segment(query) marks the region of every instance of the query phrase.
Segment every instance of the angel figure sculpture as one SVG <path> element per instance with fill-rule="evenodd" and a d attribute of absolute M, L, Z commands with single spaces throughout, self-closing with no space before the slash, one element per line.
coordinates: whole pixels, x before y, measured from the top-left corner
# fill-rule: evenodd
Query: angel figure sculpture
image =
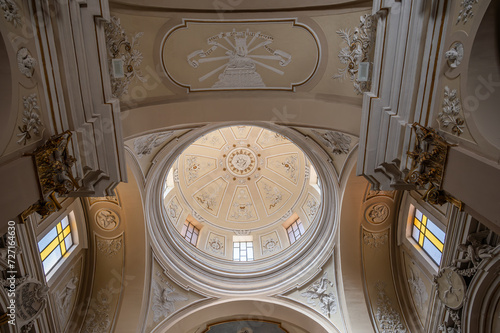
<path fill-rule="evenodd" d="M 494 248 L 487 244 L 483 244 L 483 240 L 487 238 L 490 233 L 491 232 L 487 230 L 469 234 L 467 237 L 467 241 L 465 244 L 461 244 L 457 247 L 460 251 L 465 253 L 465 257 L 462 259 L 455 259 L 453 262 L 454 266 L 458 263 L 467 263 L 472 262 L 473 266 L 477 267 L 483 259 L 489 258 L 493 257 L 491 253 Z"/>

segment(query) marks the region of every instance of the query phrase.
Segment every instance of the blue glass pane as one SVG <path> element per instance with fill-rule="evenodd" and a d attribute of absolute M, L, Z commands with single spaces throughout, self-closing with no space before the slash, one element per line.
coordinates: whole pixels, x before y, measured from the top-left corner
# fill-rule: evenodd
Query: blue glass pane
<path fill-rule="evenodd" d="M 47 258 L 43 261 L 43 265 L 45 273 L 46 274 L 54 267 L 61 257 L 61 253 L 60 246 L 57 246 Z"/>
<path fill-rule="evenodd" d="M 302 223 L 297 224 L 299 225 L 299 229 L 301 234 L 304 234 L 305 231 L 303 226 Z"/>
<path fill-rule="evenodd" d="M 61 221 L 62 227 L 63 231 L 69 224 L 68 216 L 67 216 Z"/>
<path fill-rule="evenodd" d="M 415 226 L 413 226 L 412 237 L 418 244 L 420 234 L 420 230 Z"/>
<path fill-rule="evenodd" d="M 432 232 L 433 235 L 437 238 L 444 244 L 445 237 L 445 233 L 430 220 L 428 218 L 427 225 L 427 229 Z"/>
<path fill-rule="evenodd" d="M 56 227 L 54 227 L 38 242 L 39 250 L 41 253 L 45 247 L 57 236 L 57 232 Z"/>
<path fill-rule="evenodd" d="M 420 221 L 422 221 L 422 214 L 423 216 L 422 212 L 417 209 L 415 211 L 415 217 Z"/>
<path fill-rule="evenodd" d="M 430 256 L 437 265 L 439 265 L 441 260 L 442 253 L 426 238 L 424 240 L 423 247 L 424 251 Z"/>
<path fill-rule="evenodd" d="M 65 242 L 66 250 L 68 251 L 73 244 L 71 233 L 69 234 L 65 237 Z"/>

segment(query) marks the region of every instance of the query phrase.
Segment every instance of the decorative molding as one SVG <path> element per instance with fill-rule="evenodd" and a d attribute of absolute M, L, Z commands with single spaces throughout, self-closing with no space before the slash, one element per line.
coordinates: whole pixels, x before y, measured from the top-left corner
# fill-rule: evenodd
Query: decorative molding
<path fill-rule="evenodd" d="M 374 224 L 380 224 L 386 221 L 388 218 L 390 214 L 390 208 L 384 203 L 377 203 L 372 205 L 366 210 L 365 217 L 368 222 Z"/>
<path fill-rule="evenodd" d="M 363 240 L 364 244 L 370 247 L 375 249 L 380 247 L 381 246 L 386 244 L 388 240 L 388 236 L 387 232 L 381 233 L 372 233 L 367 231 L 363 231 Z"/>
<path fill-rule="evenodd" d="M 113 256 L 119 252 L 122 248 L 123 244 L 122 239 L 122 237 L 118 238 L 112 239 L 97 239 L 97 247 L 101 253 L 102 253 L 106 256 Z"/>
<path fill-rule="evenodd" d="M 462 111 L 460 99 L 457 94 L 457 89 L 451 89 L 447 86 L 445 86 L 444 91 L 443 107 L 442 112 L 439 113 L 438 116 L 440 124 L 445 128 L 447 128 L 451 125 L 452 134 L 459 136 L 464 132 L 463 128 L 465 123 L 464 119 L 460 117 L 461 109 Z"/>
<path fill-rule="evenodd" d="M 179 301 L 186 301 L 189 299 L 183 295 L 179 294 L 175 289 L 169 282 L 164 279 L 160 283 L 153 278 L 152 284 L 153 292 L 152 303 L 153 317 L 153 321 L 156 325 L 161 319 L 169 317 L 173 313 L 175 312 L 175 303 Z M 161 273 L 157 271 L 157 276 L 161 277 Z"/>
<path fill-rule="evenodd" d="M 306 291 L 301 293 L 302 297 L 306 298 L 307 303 L 315 307 L 319 305 L 322 313 L 328 317 L 332 314 L 334 314 L 338 311 L 337 299 L 333 292 L 328 292 L 328 287 L 332 287 L 334 286 L 333 282 L 328 279 L 328 273 L 324 272 L 323 276 L 306 289 Z M 320 301 L 317 304 L 316 300 Z"/>
<path fill-rule="evenodd" d="M 17 52 L 17 56 L 18 68 L 20 72 L 28 78 L 30 78 L 33 76 L 35 68 L 37 64 L 37 62 L 35 58 L 33 58 L 30 52 L 26 47 L 21 47 Z"/>
<path fill-rule="evenodd" d="M 389 191 L 375 190 L 369 189 L 367 193 L 364 201 L 366 201 L 372 198 L 377 197 L 385 196 L 390 198 L 393 199 L 396 193 L 396 191 Z"/>
<path fill-rule="evenodd" d="M 167 140 L 173 135 L 174 131 L 169 131 L 165 132 L 155 133 L 139 137 L 134 140 L 134 151 L 139 159 L 147 155 L 151 154 L 153 149 L 159 146 Z"/>
<path fill-rule="evenodd" d="M 463 44 L 459 42 L 455 42 L 450 48 L 449 50 L 445 52 L 445 59 L 447 59 L 447 63 L 450 68 L 457 68 L 460 64 L 463 59 L 464 53 L 464 49 Z"/>
<path fill-rule="evenodd" d="M 19 144 L 26 145 L 27 141 L 31 139 L 33 135 L 40 136 L 44 126 L 42 122 L 39 114 L 40 110 L 36 94 L 31 94 L 31 95 L 23 97 L 23 106 L 24 108 L 22 121 L 23 123 L 22 128 L 20 125 L 18 128 L 21 133 L 16 135 L 21 138 L 16 142 Z"/>
<path fill-rule="evenodd" d="M 474 4 L 478 4 L 479 0 L 462 0 L 459 6 L 463 8 L 460 10 L 458 15 L 456 24 L 457 24 L 461 21 L 463 21 L 463 24 L 466 24 L 470 18 L 471 19 L 474 15 L 473 8 Z"/>
<path fill-rule="evenodd" d="M 381 281 L 378 281 L 375 286 L 377 293 L 377 307 L 375 315 L 375 318 L 379 327 L 379 332 L 384 333 L 406 333 L 407 329 L 401 319 L 401 316 L 399 312 L 392 307 L 392 302 L 386 293 L 385 288 L 385 283 Z"/>
<path fill-rule="evenodd" d="M 370 90 L 371 82 L 369 81 L 359 81 L 357 76 L 360 63 L 366 62 L 370 63 L 369 55 L 374 37 L 375 22 L 370 14 L 366 14 L 360 17 L 360 22 L 359 26 L 354 28 L 354 32 L 352 34 L 350 29 L 342 29 L 335 31 L 347 45 L 341 49 L 338 55 L 341 63 L 346 67 L 338 69 L 338 74 L 334 75 L 333 79 L 342 79 L 349 78 L 352 83 L 353 82 L 355 94 L 362 94 L 362 93 Z"/>
<path fill-rule="evenodd" d="M 121 26 L 119 18 L 111 15 L 110 22 L 105 24 L 104 27 L 108 52 L 108 65 L 111 79 L 112 93 L 114 97 L 119 98 L 125 94 L 128 94 L 128 87 L 135 78 L 141 82 L 147 82 L 147 78 L 143 76 L 139 67 L 143 59 L 143 55 L 137 48 L 139 45 L 139 38 L 143 36 L 143 32 L 139 32 L 132 37 L 130 42 L 128 36 L 125 31 Z M 118 66 L 112 59 L 117 59 L 121 61 L 117 64 L 122 66 L 119 70 L 124 75 L 115 75 L 114 66 Z"/>
<path fill-rule="evenodd" d="M 21 16 L 19 12 L 19 8 L 15 1 L 11 0 L 0 0 L 0 7 L 4 12 L 4 17 L 8 23 L 9 22 L 14 25 L 13 26 L 17 28 L 17 27 L 22 25 L 21 20 Z"/>
<path fill-rule="evenodd" d="M 408 283 L 411 294 L 415 304 L 421 311 L 424 311 L 424 305 L 429 298 L 426 287 L 422 279 L 419 274 L 412 269 L 410 269 L 411 276 L 407 279 Z"/>
<path fill-rule="evenodd" d="M 106 231 L 111 231 L 117 228 L 119 224 L 120 220 L 119 215 L 113 211 L 108 209 L 101 209 L 97 211 L 95 219 L 97 225 L 102 229 Z"/>
<path fill-rule="evenodd" d="M 116 192 L 115 190 L 115 195 L 100 197 L 89 197 L 87 198 L 90 206 L 98 202 L 107 202 L 115 204 L 119 206 L 120 205 L 119 202 L 118 195 L 117 197 Z"/>
<path fill-rule="evenodd" d="M 350 149 L 351 137 L 339 132 L 333 131 L 327 131 L 323 133 L 316 130 L 311 130 L 318 138 L 322 140 L 325 145 L 327 146 L 331 153 L 338 155 L 341 154 L 348 154 Z"/>

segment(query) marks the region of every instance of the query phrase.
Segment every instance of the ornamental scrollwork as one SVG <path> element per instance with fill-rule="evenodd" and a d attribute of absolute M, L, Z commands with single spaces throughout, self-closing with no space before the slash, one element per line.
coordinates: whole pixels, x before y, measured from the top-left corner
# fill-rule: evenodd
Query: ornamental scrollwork
<path fill-rule="evenodd" d="M 439 113 L 438 116 L 440 124 L 445 128 L 451 127 L 451 132 L 459 137 L 464 131 L 464 119 L 460 117 L 460 113 L 462 109 L 460 100 L 456 89 L 451 89 L 447 86 L 445 86 L 444 91 L 444 96 L 442 112 Z"/>
<path fill-rule="evenodd" d="M 385 284 L 379 280 L 376 285 L 377 295 L 377 307 L 375 317 L 379 326 L 381 333 L 406 333 L 407 330 L 401 319 L 401 315 L 397 310 L 393 308 L 392 303 L 385 290 Z"/>
<path fill-rule="evenodd" d="M 337 299 L 333 292 L 328 292 L 328 288 L 334 286 L 333 282 L 328 279 L 328 273 L 324 272 L 323 276 L 306 289 L 303 293 L 302 291 L 301 296 L 307 299 L 307 303 L 315 307 L 315 306 L 319 305 L 322 313 L 328 317 L 332 314 L 335 314 L 337 311 Z M 320 302 L 316 302 L 317 299 Z"/>
<path fill-rule="evenodd" d="M 122 248 L 123 245 L 122 238 L 117 238 L 119 239 L 97 239 L 97 248 L 98 248 L 100 252 L 107 256 L 113 256 L 119 252 Z"/>
<path fill-rule="evenodd" d="M 351 137 L 339 132 L 333 131 L 327 131 L 323 133 L 318 131 L 314 130 L 312 132 L 319 138 L 323 141 L 323 142 L 328 148 L 331 153 L 337 155 L 344 154 L 348 154 L 350 149 L 351 141 Z"/>
<path fill-rule="evenodd" d="M 36 94 L 31 94 L 31 95 L 23 97 L 23 106 L 24 108 L 22 121 L 23 125 L 18 127 L 20 133 L 16 135 L 21 138 L 16 142 L 21 145 L 26 145 L 27 141 L 31 139 L 33 135 L 40 136 L 42 128 L 44 127 L 39 114 L 40 110 L 38 103 Z"/>
<path fill-rule="evenodd" d="M 365 231 L 363 235 L 363 240 L 364 244 L 374 249 L 381 247 L 381 246 L 386 244 L 388 240 L 388 234 L 386 233 L 373 233 L 367 232 Z"/>
<path fill-rule="evenodd" d="M 369 62 L 369 55 L 373 39 L 375 25 L 373 18 L 371 15 L 366 14 L 360 17 L 360 22 L 359 26 L 354 28 L 354 33 L 349 29 L 341 29 L 336 32 L 347 45 L 341 49 L 338 56 L 341 62 L 346 67 L 338 69 L 338 74 L 334 75 L 333 79 L 343 79 L 348 78 L 354 83 L 354 90 L 358 95 L 370 90 L 370 81 L 360 82 L 357 77 L 360 63 L 365 62 Z"/>
<path fill-rule="evenodd" d="M 412 160 L 411 168 L 405 180 L 407 183 L 415 185 L 416 188 L 423 188 L 427 189 L 426 193 L 423 195 L 423 199 L 428 202 L 435 205 L 442 205 L 447 202 L 451 203 L 462 209 L 463 205 L 460 201 L 450 196 L 441 189 L 445 163 L 446 163 L 448 151 L 450 145 L 432 128 L 426 128 L 415 122 L 412 126 L 416 136 L 413 151 L 409 151 L 408 155 Z"/>
<path fill-rule="evenodd" d="M 139 68 L 144 56 L 137 48 L 139 45 L 139 38 L 143 36 L 143 32 L 139 32 L 130 39 L 121 25 L 119 18 L 112 16 L 109 23 L 105 24 L 105 28 L 106 42 L 108 50 L 109 68 L 111 78 L 112 90 L 113 96 L 118 98 L 128 93 L 128 87 L 135 78 L 141 82 L 147 82 L 147 78 L 143 76 Z M 121 65 L 120 71 L 123 71 L 123 75 L 117 78 L 112 67 Z M 113 63 L 113 60 L 121 60 L 118 65 Z"/>

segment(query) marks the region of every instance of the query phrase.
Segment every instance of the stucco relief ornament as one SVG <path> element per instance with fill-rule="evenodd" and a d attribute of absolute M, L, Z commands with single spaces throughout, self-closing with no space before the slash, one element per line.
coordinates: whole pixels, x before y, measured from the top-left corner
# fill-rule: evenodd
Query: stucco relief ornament
<path fill-rule="evenodd" d="M 159 146 L 167 140 L 173 135 L 173 131 L 166 131 L 168 132 L 157 133 L 146 135 L 138 138 L 134 140 L 134 151 L 140 159 L 141 158 L 147 155 L 151 154 L 153 149 Z"/>
<path fill-rule="evenodd" d="M 319 305 L 322 313 L 328 317 L 332 314 L 335 314 L 337 311 L 337 301 L 336 297 L 332 292 L 328 292 L 328 288 L 334 286 L 333 282 L 328 279 L 328 273 L 324 272 L 323 276 L 306 289 L 306 291 L 301 293 L 301 297 L 307 298 L 307 303 L 313 306 Z M 316 302 L 317 299 L 320 302 Z"/>
<path fill-rule="evenodd" d="M 466 284 L 464 278 L 455 271 L 457 270 L 453 267 L 445 267 L 439 271 L 438 275 L 434 276 L 434 283 L 436 286 L 436 293 L 438 297 L 444 305 L 454 310 L 458 309 L 462 306 L 465 299 L 466 289 Z"/>
<path fill-rule="evenodd" d="M 447 63 L 449 67 L 453 68 L 457 68 L 460 64 L 462 60 L 464 55 L 464 51 L 463 44 L 459 42 L 455 42 L 448 51 L 445 52 L 445 58 L 447 59 Z"/>
<path fill-rule="evenodd" d="M 445 129 L 451 126 L 452 133 L 458 136 L 463 133 L 464 124 L 464 120 L 459 116 L 461 111 L 461 103 L 457 93 L 457 89 L 451 89 L 446 85 L 444 89 L 444 94 L 443 107 L 442 112 L 438 114 L 439 120 L 441 124 Z"/>
<path fill-rule="evenodd" d="M 119 222 L 119 216 L 114 212 L 110 210 L 106 209 L 100 209 L 96 214 L 96 222 L 99 227 L 104 230 L 109 231 L 113 230 L 118 226 Z"/>
<path fill-rule="evenodd" d="M 320 205 L 319 204 L 314 197 L 312 197 L 306 202 L 306 206 L 308 209 L 307 215 L 308 215 L 310 221 L 312 221 L 317 214 L 319 210 Z"/>
<path fill-rule="evenodd" d="M 112 318 L 109 312 L 111 308 L 112 296 L 117 291 L 108 286 L 108 287 L 100 289 L 97 293 L 96 297 L 91 300 L 91 306 L 89 309 L 85 322 L 85 327 L 82 333 L 95 333 L 108 332 L 112 322 Z"/>
<path fill-rule="evenodd" d="M 385 222 L 389 216 L 390 212 L 389 208 L 386 204 L 382 203 L 378 203 L 373 205 L 367 210 L 366 214 L 366 218 L 370 223 L 375 224 L 379 224 Z"/>
<path fill-rule="evenodd" d="M 365 231 L 363 237 L 364 244 L 372 248 L 378 248 L 386 243 L 388 239 L 388 237 L 387 233 L 382 233 L 376 234 L 368 232 Z"/>
<path fill-rule="evenodd" d="M 283 197 L 282 193 L 281 192 L 277 187 L 272 187 L 267 184 L 264 184 L 264 190 L 266 195 L 266 199 L 268 200 L 269 205 L 269 209 L 274 208 L 282 201 Z"/>
<path fill-rule="evenodd" d="M 211 252 L 218 255 L 224 255 L 225 253 L 224 242 L 222 237 L 222 239 L 216 235 L 212 235 L 212 236 L 208 241 L 207 245 L 207 249 Z"/>
<path fill-rule="evenodd" d="M 413 296 L 414 301 L 416 305 L 420 310 L 424 310 L 424 303 L 428 300 L 429 296 L 426 288 L 424 283 L 419 274 L 410 269 L 411 275 L 408 279 L 408 283 Z"/>
<path fill-rule="evenodd" d="M 121 250 L 122 246 L 122 238 L 118 238 L 120 239 L 97 239 L 97 246 L 98 250 L 107 256 L 112 256 L 116 254 Z"/>
<path fill-rule="evenodd" d="M 463 8 L 459 11 L 459 15 L 458 15 L 456 24 L 458 24 L 462 20 L 464 24 L 467 23 L 468 19 L 472 18 L 474 16 L 473 9 L 473 5 L 478 3 L 480 1 L 478 0 L 462 0 L 459 6 Z"/>
<path fill-rule="evenodd" d="M 343 79 L 348 78 L 354 83 L 354 90 L 358 95 L 370 90 L 369 81 L 363 82 L 358 81 L 357 77 L 359 65 L 362 62 L 369 62 L 369 54 L 372 41 L 372 24 L 373 24 L 371 15 L 366 14 L 360 17 L 360 22 L 359 26 L 354 28 L 354 32 L 351 33 L 351 29 L 341 29 L 335 32 L 345 41 L 346 46 L 341 49 L 338 56 L 341 62 L 346 67 L 338 69 L 338 74 L 334 75 L 333 79 Z"/>
<path fill-rule="evenodd" d="M 180 206 L 175 198 L 173 198 L 170 202 L 167 209 L 167 213 L 170 218 L 173 222 L 177 222 L 183 209 Z"/>
<path fill-rule="evenodd" d="M 77 292 L 79 278 L 75 275 L 67 282 L 63 290 L 61 290 L 57 296 L 57 303 L 59 311 L 61 321 L 63 324 L 67 321 L 70 314 L 71 307 L 76 290 Z"/>
<path fill-rule="evenodd" d="M 285 67 L 291 62 L 292 56 L 284 51 L 274 49 L 269 46 L 274 40 L 273 36 L 266 35 L 260 32 L 253 32 L 248 29 L 245 31 L 236 31 L 234 28 L 232 31 L 222 32 L 207 39 L 207 44 L 212 46 L 206 50 L 200 49 L 190 53 L 187 57 L 188 63 L 194 68 L 198 68 L 202 63 L 209 62 L 218 62 L 222 61 L 226 62 L 212 71 L 199 78 L 200 83 L 205 80 L 222 71 L 212 88 L 224 89 L 245 88 L 261 88 L 266 86 L 257 70 L 257 65 L 281 75 L 285 74 L 282 70 L 259 61 L 260 59 L 275 60 L 281 67 Z M 219 48 L 227 50 L 224 56 L 213 56 L 213 52 Z M 266 51 L 269 55 L 255 54 L 251 53 L 262 49 Z"/>
<path fill-rule="evenodd" d="M 164 280 L 162 284 L 153 279 L 153 301 L 152 299 L 153 321 L 154 323 L 158 323 L 162 318 L 165 318 L 175 312 L 175 303 L 179 301 L 185 301 L 189 299 L 183 295 L 179 294 L 171 284 Z"/>
<path fill-rule="evenodd" d="M 385 290 L 385 285 L 382 281 L 378 281 L 375 287 L 377 291 L 377 306 L 375 316 L 380 329 L 379 332 L 384 333 L 406 333 L 407 330 L 401 319 L 401 316 L 399 312 L 393 308 L 392 303 Z"/>
<path fill-rule="evenodd" d="M 114 97 L 118 98 L 125 94 L 128 94 L 128 87 L 135 78 L 141 82 L 147 82 L 147 78 L 143 76 L 139 67 L 143 59 L 143 55 L 137 48 L 139 45 L 139 38 L 143 36 L 143 32 L 136 33 L 130 40 L 124 29 L 121 26 L 119 18 L 112 16 L 109 23 L 104 24 L 109 63 L 108 65 L 110 73 L 112 88 L 112 93 Z M 123 61 L 117 72 L 124 72 L 120 77 L 116 75 L 117 70 L 112 69 L 116 64 L 112 63 L 114 59 Z"/>
<path fill-rule="evenodd" d="M 17 55 L 18 68 L 21 73 L 27 77 L 30 78 L 32 77 L 34 73 L 35 67 L 37 63 L 36 59 L 32 57 L 30 51 L 25 47 L 23 47 L 18 50 Z"/>
<path fill-rule="evenodd" d="M 38 114 L 40 110 L 39 107 L 36 94 L 31 94 L 31 95 L 23 97 L 23 104 L 24 108 L 22 121 L 23 123 L 22 128 L 20 125 L 18 128 L 21 133 L 16 135 L 21 138 L 16 143 L 26 145 L 27 141 L 31 139 L 33 135 L 40 135 L 43 127 L 44 127 L 39 114 Z"/>
<path fill-rule="evenodd" d="M 468 264 L 472 263 L 473 266 L 469 268 L 456 270 L 460 275 L 469 277 L 475 274 L 479 265 L 483 259 L 491 258 L 494 248 L 488 244 L 484 244 L 483 241 L 489 236 L 490 232 L 489 230 L 485 230 L 479 232 L 468 234 L 466 243 L 458 245 L 457 251 L 463 253 L 464 257 L 460 259 L 454 259 L 451 265 L 458 265 L 462 263 Z"/>
<path fill-rule="evenodd" d="M 263 246 L 263 254 L 265 255 L 276 252 L 277 251 L 281 248 L 280 247 L 278 239 L 277 239 L 273 237 L 266 239 L 263 243 L 262 248 Z"/>
<path fill-rule="evenodd" d="M 4 12 L 4 17 L 6 21 L 11 23 L 16 27 L 20 26 L 21 24 L 21 17 L 19 13 L 19 8 L 16 3 L 12 0 L 0 0 L 0 7 Z"/>
<path fill-rule="evenodd" d="M 345 154 L 349 153 L 351 141 L 351 137 L 339 132 L 331 131 L 327 131 L 324 133 L 320 133 L 319 131 L 313 130 L 312 132 L 319 138 L 321 139 L 326 146 L 330 149 L 332 154 Z"/>

